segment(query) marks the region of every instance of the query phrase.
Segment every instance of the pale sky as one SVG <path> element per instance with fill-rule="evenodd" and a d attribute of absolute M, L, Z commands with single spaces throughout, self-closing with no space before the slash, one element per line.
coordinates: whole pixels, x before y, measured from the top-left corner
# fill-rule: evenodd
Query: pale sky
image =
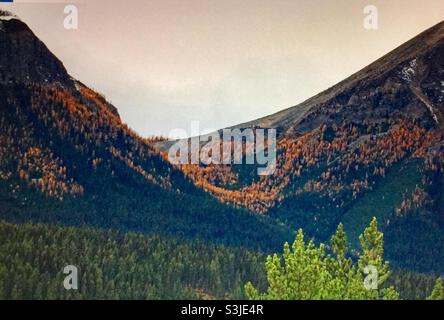
<path fill-rule="evenodd" d="M 78 6 L 79 14 L 79 30 L 67 30 L 63 29 L 64 9 L 67 1 L 41 1 L 31 0 L 10 4 L 1 4 L 2 8 L 12 11 L 20 17 L 64 64 L 70 74 L 107 97 L 118 109 L 123 120 L 142 135 L 168 134 L 171 129 L 182 128 L 189 131 L 191 120 L 201 121 L 201 129 L 208 128 L 216 129 L 258 118 L 297 104 L 342 80 L 419 33 L 444 19 L 444 0 L 203 0 L 132 0 L 126 1 L 92 0 L 68 1 Z M 370 4 L 375 5 L 379 13 L 379 29 L 371 32 L 363 27 L 364 7 Z"/>

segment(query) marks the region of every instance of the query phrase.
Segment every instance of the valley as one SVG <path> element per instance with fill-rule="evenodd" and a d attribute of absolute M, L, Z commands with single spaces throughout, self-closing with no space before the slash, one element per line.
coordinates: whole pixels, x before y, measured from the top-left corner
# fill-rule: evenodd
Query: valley
<path fill-rule="evenodd" d="M 340 83 L 298 105 L 272 115 L 228 128 L 256 131 L 273 129 L 276 133 L 275 169 L 271 174 L 259 175 L 262 162 L 248 163 L 264 156 L 266 147 L 248 149 L 240 143 L 238 159 L 223 163 L 173 163 L 167 153 L 176 141 L 140 136 L 122 121 L 117 108 L 102 95 L 70 76 L 62 63 L 22 20 L 2 14 L 0 23 L 0 299 L 246 299 L 244 284 L 250 280 L 261 291 L 267 284 L 264 266 L 268 254 L 280 251 L 285 241 L 293 241 L 299 228 L 313 244 L 327 243 L 342 222 L 349 239 L 352 260 L 356 258 L 360 234 L 375 216 L 384 235 L 384 256 L 395 271 L 391 280 L 399 289 L 401 297 L 423 299 L 429 295 L 435 279 L 444 273 L 444 101 L 444 22 L 434 26 Z M 78 292 L 66 291 L 60 285 L 63 265 L 80 265 L 85 286 Z M 223 154 L 223 145 L 215 144 L 215 150 Z"/>

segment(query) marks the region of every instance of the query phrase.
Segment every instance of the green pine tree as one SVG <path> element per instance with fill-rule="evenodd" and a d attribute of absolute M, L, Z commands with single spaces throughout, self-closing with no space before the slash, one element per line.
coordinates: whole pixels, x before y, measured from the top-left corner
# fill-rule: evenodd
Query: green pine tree
<path fill-rule="evenodd" d="M 326 254 L 326 247 L 323 243 L 316 247 L 313 241 L 305 242 L 302 230 L 299 231 L 291 248 L 288 243 L 284 243 L 284 251 L 282 256 L 275 254 L 267 258 L 266 265 L 268 288 L 265 293 L 260 293 L 249 281 L 245 287 L 247 296 L 251 299 L 278 300 L 325 299 L 398 299 L 400 295 L 392 288 L 383 288 L 384 284 L 390 274 L 388 262 L 383 260 L 383 234 L 377 230 L 377 222 L 374 218 L 360 237 L 362 252 L 359 256 L 357 267 L 348 256 L 348 246 L 346 236 L 341 223 L 330 241 L 331 256 Z M 372 266 L 377 272 L 376 287 L 372 288 L 366 285 L 367 273 L 367 266 Z"/>
<path fill-rule="evenodd" d="M 429 300 L 444 300 L 444 290 L 442 282 L 442 278 L 441 280 L 440 278 L 436 280 L 436 283 L 433 289 L 431 295 L 426 299 Z"/>
<path fill-rule="evenodd" d="M 391 274 L 388 262 L 383 260 L 383 233 L 378 230 L 378 226 L 377 219 L 374 217 L 370 223 L 369 227 L 365 229 L 364 233 L 359 236 L 359 240 L 361 245 L 362 253 L 359 257 L 358 264 L 359 271 L 364 274 L 370 274 L 374 269 L 377 273 L 376 288 L 373 292 L 375 294 L 375 298 L 390 299 L 396 296 L 396 294 L 393 288 L 384 288 L 384 284 L 390 275 Z"/>

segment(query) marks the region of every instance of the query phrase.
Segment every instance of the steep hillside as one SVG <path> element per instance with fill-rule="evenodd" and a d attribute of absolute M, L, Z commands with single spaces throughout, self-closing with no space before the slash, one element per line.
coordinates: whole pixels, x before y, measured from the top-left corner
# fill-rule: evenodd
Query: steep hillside
<path fill-rule="evenodd" d="M 283 240 L 291 238 L 291 231 L 302 227 L 307 235 L 321 241 L 327 240 L 339 222 L 343 222 L 353 244 L 372 216 L 376 216 L 383 226 L 387 242 L 386 256 L 396 267 L 432 273 L 444 273 L 444 146 L 443 142 L 444 66 L 444 22 L 433 27 L 339 84 L 297 106 L 235 128 L 276 128 L 278 132 L 276 173 L 269 176 L 258 176 L 254 165 L 173 166 L 166 161 L 164 152 L 172 142 L 160 143 L 139 137 L 121 121 L 117 109 L 103 97 L 69 75 L 63 65 L 32 32 L 24 23 L 14 17 L 1 15 L 0 23 L 0 218 L 16 222 L 29 221 L 115 229 L 174 236 L 178 238 L 197 238 L 214 242 L 266 250 L 279 248 Z"/>
<path fill-rule="evenodd" d="M 444 114 L 444 21 L 426 31 L 342 82 L 295 107 L 232 128 L 275 128 L 278 132 L 276 173 L 269 176 L 257 176 L 254 166 L 242 165 L 183 165 L 180 169 L 198 185 L 223 203 L 230 203 L 273 218 L 293 228 L 301 227 L 318 240 L 326 240 L 339 222 L 343 221 L 353 243 L 357 242 L 357 230 L 361 230 L 374 215 L 384 224 L 389 239 L 387 253 L 394 261 L 394 265 L 432 272 L 444 272 L 444 213 L 443 196 L 444 146 L 443 142 Z M 154 145 L 165 152 L 173 142 L 161 142 Z"/>
<path fill-rule="evenodd" d="M 275 248 L 291 234 L 285 228 L 278 226 L 269 219 L 258 218 L 245 210 L 238 210 L 220 204 L 214 199 L 197 188 L 178 170 L 174 168 L 150 146 L 149 141 L 138 136 L 122 122 L 116 108 L 103 97 L 69 75 L 63 65 L 32 32 L 23 22 L 13 17 L 2 16 L 0 23 L 0 218 L 21 222 L 31 221 L 80 225 L 169 234 L 182 238 L 199 238 L 221 243 L 266 249 Z"/>

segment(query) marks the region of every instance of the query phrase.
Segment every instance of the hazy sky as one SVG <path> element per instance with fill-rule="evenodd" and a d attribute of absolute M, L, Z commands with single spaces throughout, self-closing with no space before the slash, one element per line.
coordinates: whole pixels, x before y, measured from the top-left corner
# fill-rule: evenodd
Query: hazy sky
<path fill-rule="evenodd" d="M 69 1 L 77 5 L 79 12 L 79 30 L 65 30 L 63 26 L 65 1 L 19 1 L 24 3 L 2 4 L 1 7 L 11 10 L 30 26 L 33 30 L 64 63 L 70 74 L 103 94 L 118 108 L 123 120 L 142 135 L 167 134 L 173 128 L 189 129 L 191 120 L 201 120 L 201 128 L 218 128 L 254 119 L 294 105 L 333 85 L 419 33 L 444 19 L 444 0 L 258 0 L 137 0 L 121 1 L 99 0 Z M 363 27 L 364 7 L 371 3 L 379 9 L 379 29 L 371 32 Z"/>

